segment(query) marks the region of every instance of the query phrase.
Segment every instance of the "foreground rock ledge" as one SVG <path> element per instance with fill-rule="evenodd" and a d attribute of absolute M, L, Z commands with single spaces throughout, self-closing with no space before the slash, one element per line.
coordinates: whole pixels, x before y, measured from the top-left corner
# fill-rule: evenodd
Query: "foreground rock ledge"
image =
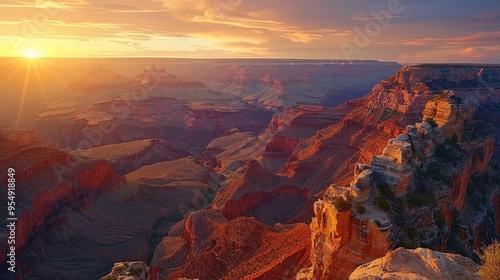
<path fill-rule="evenodd" d="M 424 279 L 443 280 L 447 279 L 460 280 L 480 279 L 477 273 L 478 270 L 475 264 L 468 258 L 455 254 L 444 253 L 428 249 L 418 248 L 414 250 L 403 249 L 402 247 L 390 252 L 385 256 L 363 265 L 359 266 L 349 277 L 350 280 L 367 279 L 393 279 L 424 280 Z"/>

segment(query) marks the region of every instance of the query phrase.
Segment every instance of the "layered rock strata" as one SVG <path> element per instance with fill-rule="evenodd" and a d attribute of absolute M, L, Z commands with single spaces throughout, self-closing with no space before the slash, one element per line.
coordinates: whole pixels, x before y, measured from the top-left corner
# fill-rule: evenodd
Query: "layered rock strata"
<path fill-rule="evenodd" d="M 314 279 L 344 279 L 358 265 L 384 255 L 396 244 L 410 242 L 436 248 L 444 245 L 444 236 L 449 235 L 450 231 L 435 221 L 442 215 L 445 223 L 450 226 L 454 210 L 462 210 L 471 174 L 485 172 L 493 151 L 492 130 L 480 121 L 473 121 L 474 107 L 463 103 L 461 99 L 451 93 L 446 93 L 428 102 L 423 113 L 424 122 L 407 126 L 404 133 L 389 141 L 382 154 L 372 157 L 369 165 L 359 164 L 355 167 L 354 178 L 349 188 L 330 187 L 324 195 L 323 199 L 315 203 L 315 217 L 311 224 L 313 249 L 312 254 L 313 267 L 312 272 Z M 422 198 L 414 197 L 431 192 L 432 203 L 429 207 L 421 205 Z M 477 130 L 481 127 L 485 129 L 481 135 L 470 136 L 469 130 Z M 473 168 L 471 162 L 477 162 Z"/>

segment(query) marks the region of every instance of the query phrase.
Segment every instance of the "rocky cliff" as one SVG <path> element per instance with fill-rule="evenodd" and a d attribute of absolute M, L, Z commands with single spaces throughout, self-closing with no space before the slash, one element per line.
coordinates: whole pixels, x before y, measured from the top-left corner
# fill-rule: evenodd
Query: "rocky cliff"
<path fill-rule="evenodd" d="M 341 279 L 340 275 L 347 275 L 359 265 L 375 258 L 382 256 L 391 246 L 389 242 L 390 232 L 387 230 L 392 226 L 389 217 L 384 213 L 370 208 L 372 215 L 376 216 L 376 220 L 355 215 L 351 211 L 351 204 L 347 199 L 343 190 L 330 187 L 324 195 L 323 199 L 316 202 L 314 206 L 315 218 L 311 221 L 312 241 L 312 245 L 311 260 L 313 264 L 312 279 Z"/>
<path fill-rule="evenodd" d="M 259 137 L 246 147 L 258 152 L 250 153 L 259 163 L 258 180 L 252 177 L 248 166 L 241 164 L 235 175 L 240 175 L 219 193 L 212 207 L 231 218 L 241 215 L 253 216 L 262 221 L 267 217 L 249 209 L 257 209 L 268 201 L 253 195 L 259 190 L 276 190 L 281 186 L 292 186 L 297 190 L 305 190 L 302 201 L 312 201 L 324 194 L 324 190 L 334 181 L 335 191 L 355 200 L 349 215 L 340 211 L 328 220 L 342 220 L 347 224 L 354 224 L 350 231 L 333 228 L 322 228 L 319 216 L 331 212 L 322 210 L 333 206 L 328 199 L 308 209 L 300 208 L 295 214 L 303 219 L 315 215 L 313 225 L 313 245 L 326 244 L 317 254 L 313 249 L 312 257 L 319 266 L 328 267 L 325 263 L 335 264 L 342 263 L 341 267 L 332 267 L 325 271 L 310 271 L 318 277 L 340 273 L 345 277 L 358 265 L 383 255 L 397 244 L 412 247 L 420 245 L 453 251 L 471 252 L 474 239 L 486 241 L 492 225 L 488 221 L 494 220 L 491 204 L 497 185 L 487 190 L 477 186 L 491 183 L 495 177 L 489 163 L 496 148 L 492 127 L 483 120 L 484 114 L 495 115 L 494 108 L 484 109 L 485 105 L 498 99 L 498 67 L 446 65 L 420 65 L 401 69 L 395 76 L 381 82 L 366 97 L 350 101 L 339 107 L 309 115 L 290 110 L 274 117 L 266 132 L 268 137 Z M 306 123 L 310 134 L 303 137 L 292 136 L 293 124 L 305 131 L 301 125 Z M 464 211 L 480 204 L 480 193 L 487 194 L 483 205 L 463 216 Z M 273 215 L 284 214 L 286 210 L 270 208 Z M 334 236 L 340 232 L 346 234 L 331 241 L 326 237 Z M 286 197 L 286 193 L 276 196 L 267 194 L 274 199 Z M 254 197 L 237 203 L 234 198 Z M 312 123 L 321 124 L 325 120 L 324 125 L 314 129 Z M 289 139 L 301 139 L 297 144 L 293 143 Z M 263 177 L 274 180 L 265 183 Z M 252 181 L 259 182 L 251 188 Z M 480 175 L 485 172 L 491 175 Z"/>
<path fill-rule="evenodd" d="M 381 82 L 373 88 L 372 95 L 369 99 L 368 104 L 368 108 L 372 109 L 388 108 L 405 114 L 407 116 L 403 120 L 405 124 L 412 123 L 419 121 L 422 109 L 429 100 L 432 99 L 434 94 L 438 94 L 446 90 L 453 90 L 457 96 L 477 99 L 480 104 L 487 104 L 491 102 L 499 103 L 500 99 L 499 88 L 500 90 L 500 68 L 495 66 L 455 65 L 419 65 L 405 67 L 401 69 L 393 76 Z"/>
<path fill-rule="evenodd" d="M 359 164 L 355 167 L 354 178 L 349 188 L 332 187 L 324 194 L 324 198 L 315 203 L 315 217 L 311 223 L 313 250 L 312 248 L 313 275 L 315 279 L 344 279 L 357 266 L 369 260 L 382 256 L 394 246 L 425 246 L 433 248 L 443 248 L 447 243 L 449 236 L 461 235 L 457 225 L 452 225 L 452 219 L 458 219 L 456 213 L 462 211 L 471 176 L 485 172 L 493 153 L 493 131 L 491 126 L 479 120 L 473 120 L 475 106 L 465 104 L 460 97 L 450 93 L 437 96 L 427 103 L 423 112 L 424 122 L 407 126 L 404 133 L 390 140 L 380 155 L 372 157 L 369 165 Z M 486 205 L 491 205 L 491 199 L 483 202 Z M 467 235 L 467 229 L 462 228 L 462 234 Z M 474 224 L 480 224 L 481 220 L 475 220 Z"/>

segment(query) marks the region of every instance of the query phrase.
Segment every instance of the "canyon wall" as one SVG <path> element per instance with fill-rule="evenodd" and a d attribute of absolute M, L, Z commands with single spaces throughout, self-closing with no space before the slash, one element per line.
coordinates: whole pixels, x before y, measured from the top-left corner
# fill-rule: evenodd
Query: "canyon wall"
<path fill-rule="evenodd" d="M 84 207 L 97 195 L 115 187 L 123 181 L 123 177 L 116 175 L 110 165 L 104 161 L 81 161 L 60 150 L 37 145 L 40 141 L 26 141 L 26 137 L 21 137 L 18 141 L 15 134 L 8 137 L 0 136 L 0 148 L 2 152 L 2 169 L 12 168 L 16 170 L 15 206 L 16 228 L 16 241 L 15 245 L 17 256 L 23 258 L 21 253 L 34 235 L 40 234 L 40 230 L 46 227 L 47 221 L 59 210 L 75 202 L 77 203 L 71 207 Z M 1 252 L 0 261 L 4 263 L 9 246 L 7 240 L 6 233 L 2 232 Z M 18 261 L 18 276 L 30 269 L 30 264 Z M 1 202 L 7 205 L 7 197 L 6 190 L 1 197 Z M 7 185 L 7 179 L 3 174 L 0 183 Z M 2 212 L 2 220 L 6 221 L 7 212 Z M 38 244 L 38 250 L 43 251 L 43 244 Z"/>
<path fill-rule="evenodd" d="M 354 176 L 350 188 L 330 187 L 321 200 L 315 203 L 315 217 L 311 223 L 312 237 L 312 274 L 314 279 L 344 279 L 359 265 L 384 255 L 395 246 L 407 244 L 405 246 L 423 245 L 435 248 L 443 248 L 445 237 L 453 233 L 451 222 L 454 218 L 454 211 L 461 211 L 464 204 L 470 177 L 486 171 L 493 154 L 493 131 L 491 126 L 481 121 L 473 121 L 474 106 L 463 103 L 461 98 L 450 93 L 436 97 L 427 103 L 423 112 L 423 122 L 407 126 L 404 133 L 390 140 L 380 155 L 372 157 L 369 165 L 359 164 L 355 167 Z M 429 207 L 422 204 L 424 195 L 431 196 Z M 440 225 L 439 218 L 444 220 Z"/>

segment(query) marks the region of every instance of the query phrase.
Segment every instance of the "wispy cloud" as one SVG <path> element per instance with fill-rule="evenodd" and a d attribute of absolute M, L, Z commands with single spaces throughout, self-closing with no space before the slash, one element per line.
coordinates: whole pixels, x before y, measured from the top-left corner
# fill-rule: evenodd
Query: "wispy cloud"
<path fill-rule="evenodd" d="M 90 56 L 108 55 L 115 50 L 117 54 L 159 55 L 208 56 L 254 56 L 343 58 L 340 43 L 352 43 L 356 35 L 355 28 L 364 29 L 366 24 L 374 20 L 373 15 L 387 8 L 387 0 L 356 1 L 334 0 L 303 1 L 299 0 L 135 0 L 5 0 L 0 2 L 3 17 L 0 21 L 0 44 L 9 46 L 9 38 L 16 38 L 35 48 L 44 48 L 45 53 L 53 55 L 71 55 L 71 47 L 62 51 L 60 46 L 72 44 L 80 45 L 72 50 L 78 55 L 85 53 Z M 467 0 L 444 0 L 440 1 L 421 0 L 417 1 L 402 1 L 403 12 L 391 18 L 391 23 L 372 39 L 373 43 L 352 58 L 391 60 L 454 60 L 463 61 L 500 60 L 498 51 L 500 16 L 500 2 L 492 0 L 479 0 L 473 3 Z M 15 47 L 3 47 L 0 55 L 16 55 Z"/>

